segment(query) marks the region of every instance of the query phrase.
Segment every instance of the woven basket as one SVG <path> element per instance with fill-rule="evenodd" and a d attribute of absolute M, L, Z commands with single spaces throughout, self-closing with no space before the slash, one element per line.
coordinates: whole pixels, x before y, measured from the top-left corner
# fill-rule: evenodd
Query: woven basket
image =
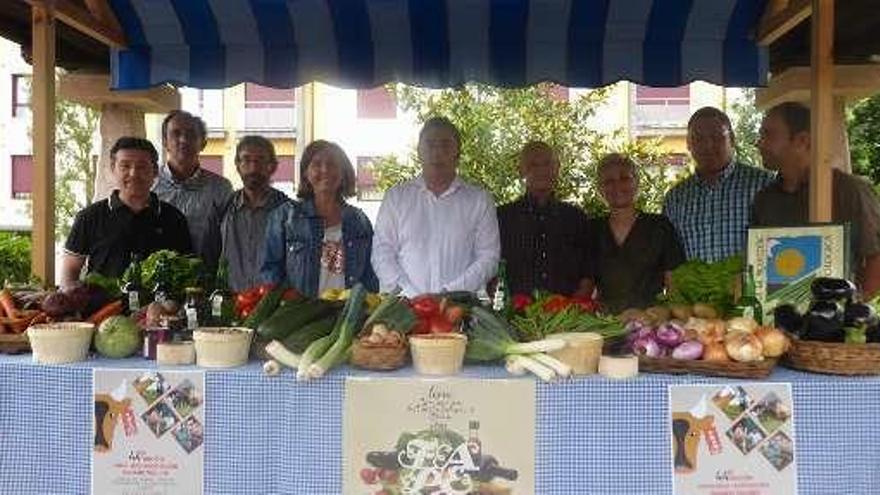
<path fill-rule="evenodd" d="M 416 335 L 409 338 L 410 347 L 415 370 L 420 374 L 433 375 L 451 375 L 459 373 L 462 368 L 467 341 L 467 336 L 460 333 L 450 333 L 435 335 Z"/>
<path fill-rule="evenodd" d="M 378 346 L 365 344 L 359 340 L 355 341 L 352 347 L 352 351 L 350 362 L 353 366 L 366 369 L 375 370 L 392 370 L 401 368 L 407 364 L 409 353 L 404 338 L 398 346 Z"/>
<path fill-rule="evenodd" d="M 685 360 L 670 358 L 652 358 L 639 356 L 639 370 L 644 372 L 678 374 L 696 374 L 712 376 L 743 378 L 767 378 L 778 360 L 774 358 L 766 358 L 761 361 L 744 363 L 732 361 L 722 362 L 698 360 Z"/>
<path fill-rule="evenodd" d="M 79 322 L 57 322 L 51 323 L 34 325 L 28 328 L 27 333 L 33 353 L 34 362 L 45 364 L 60 364 L 84 361 L 87 357 L 95 327 L 93 323 Z"/>
<path fill-rule="evenodd" d="M 791 368 L 806 371 L 821 373 L 841 375 L 863 375 L 880 374 L 880 343 L 859 344 L 835 343 L 802 340 L 789 334 L 791 346 L 788 352 L 783 358 L 783 364 Z"/>
<path fill-rule="evenodd" d="M 0 333 L 0 353 L 15 354 L 31 351 L 31 347 L 26 333 L 19 334 L 15 333 Z"/>
<path fill-rule="evenodd" d="M 193 333 L 196 355 L 196 364 L 201 367 L 218 368 L 228 368 L 241 366 L 247 363 L 249 355 L 249 350 L 253 334 L 253 329 L 241 327 L 204 327 L 196 329 Z"/>

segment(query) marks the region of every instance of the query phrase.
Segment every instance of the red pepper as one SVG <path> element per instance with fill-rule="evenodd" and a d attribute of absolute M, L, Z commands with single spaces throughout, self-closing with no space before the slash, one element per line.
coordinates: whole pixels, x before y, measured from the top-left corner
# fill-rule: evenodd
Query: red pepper
<path fill-rule="evenodd" d="M 425 319 L 419 318 L 416 323 L 411 330 L 410 334 L 419 335 L 430 334 L 430 324 L 429 320 Z"/>
<path fill-rule="evenodd" d="M 525 294 L 514 294 L 511 298 L 511 304 L 514 310 L 520 312 L 524 311 L 533 301 L 529 295 Z"/>
<path fill-rule="evenodd" d="M 274 286 L 274 284 L 269 283 L 265 283 L 260 285 L 257 287 L 257 292 L 260 297 L 264 296 L 273 290 Z"/>
<path fill-rule="evenodd" d="M 297 290 L 292 288 L 288 288 L 283 292 L 282 296 L 282 300 L 287 301 L 293 301 L 297 300 L 301 298 L 301 294 Z"/>
<path fill-rule="evenodd" d="M 595 313 L 598 308 L 597 302 L 591 298 L 583 296 L 580 296 L 571 298 L 571 304 L 576 305 L 581 311 L 589 313 Z"/>
<path fill-rule="evenodd" d="M 551 296 L 543 303 L 542 308 L 544 312 L 549 313 L 557 313 L 564 310 L 568 307 L 570 303 L 568 298 L 564 296 L 556 294 Z"/>
<path fill-rule="evenodd" d="M 449 333 L 453 331 L 454 325 L 442 315 L 436 315 L 430 318 L 430 333 L 438 334 L 439 333 Z"/>
<path fill-rule="evenodd" d="M 428 295 L 423 295 L 415 298 L 411 301 L 411 305 L 415 314 L 421 318 L 429 318 L 439 313 L 440 309 L 439 301 L 432 296 Z"/>

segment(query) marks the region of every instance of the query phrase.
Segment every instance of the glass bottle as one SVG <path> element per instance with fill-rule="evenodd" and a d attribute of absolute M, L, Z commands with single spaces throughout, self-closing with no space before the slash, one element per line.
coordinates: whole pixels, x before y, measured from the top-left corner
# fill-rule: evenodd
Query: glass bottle
<path fill-rule="evenodd" d="M 168 281 L 168 272 L 164 260 L 159 260 L 157 263 L 154 274 L 155 282 L 152 293 L 153 297 L 153 301 L 162 304 L 170 300 L 171 296 L 171 290 Z"/>
<path fill-rule="evenodd" d="M 743 275 L 744 276 L 742 293 L 737 304 L 737 313 L 741 316 L 754 319 L 758 324 L 762 324 L 763 320 L 763 309 L 761 304 L 756 295 L 756 284 L 753 266 L 749 265 Z"/>
<path fill-rule="evenodd" d="M 128 280 L 122 288 L 122 291 L 126 301 L 127 310 L 128 314 L 133 314 L 140 310 L 144 299 L 144 289 L 142 279 L 142 272 L 139 253 L 133 252 L 131 255 L 131 263 L 129 268 L 130 274 Z"/>
<path fill-rule="evenodd" d="M 478 421 L 472 420 L 469 423 L 469 433 L 467 441 L 467 448 L 475 465 L 479 467 L 481 462 L 481 454 L 482 446 L 479 437 L 479 429 L 480 425 Z"/>
<path fill-rule="evenodd" d="M 234 315 L 234 302 L 232 293 L 228 286 L 228 260 L 222 259 L 219 265 L 216 280 L 216 287 L 209 299 L 212 324 L 216 326 L 229 326 L 232 322 Z"/>
<path fill-rule="evenodd" d="M 496 285 L 494 295 L 492 301 L 492 309 L 496 312 L 506 314 L 510 304 L 510 297 L 508 284 L 506 278 L 506 261 L 502 259 L 499 263 L 496 280 Z"/>
<path fill-rule="evenodd" d="M 186 330 L 191 331 L 196 329 L 204 322 L 203 297 L 203 290 L 198 287 L 186 287 L 185 292 L 186 298 L 184 308 L 186 323 Z"/>

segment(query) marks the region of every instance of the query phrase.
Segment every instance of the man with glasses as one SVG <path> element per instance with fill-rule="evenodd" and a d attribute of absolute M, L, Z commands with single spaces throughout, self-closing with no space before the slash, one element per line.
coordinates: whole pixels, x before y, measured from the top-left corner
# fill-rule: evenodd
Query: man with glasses
<path fill-rule="evenodd" d="M 267 219 L 270 213 L 278 206 L 287 201 L 287 196 L 271 186 L 271 178 L 277 168 L 277 159 L 274 147 L 268 139 L 260 136 L 245 136 L 239 142 L 236 149 L 235 160 L 237 170 L 244 186 L 233 194 L 226 206 L 220 226 L 222 242 L 222 258 L 228 262 L 229 270 L 229 285 L 232 290 L 238 292 L 256 285 L 260 282 L 259 277 Z"/>
<path fill-rule="evenodd" d="M 191 243 L 186 220 L 183 214 L 173 206 L 159 199 L 150 189 L 158 172 L 158 153 L 152 143 L 144 139 L 132 137 L 121 137 L 110 150 L 112 176 L 117 186 L 108 199 L 91 204 L 77 214 L 65 245 L 61 278 L 61 285 L 68 285 L 78 280 L 85 265 L 87 272 L 95 272 L 111 277 L 120 277 L 128 266 L 134 252 L 143 258 L 160 249 L 168 249 L 187 254 L 191 253 Z"/>
<path fill-rule="evenodd" d="M 719 109 L 712 107 L 703 107 L 695 112 L 689 120 L 687 140 L 688 149 L 696 163 L 695 173 L 671 189 L 664 199 L 663 212 L 676 228 L 684 246 L 687 258 L 714 262 L 744 251 L 750 216 L 750 207 L 755 194 L 773 181 L 773 175 L 767 171 L 736 162 L 733 157 L 735 138 L 729 117 Z"/>
<path fill-rule="evenodd" d="M 152 189 L 159 198 L 175 206 L 186 216 L 195 253 L 204 261 L 206 268 L 211 274 L 216 267 L 221 248 L 221 241 L 218 235 L 222 210 L 232 192 L 231 183 L 226 179 L 201 167 L 198 160 L 199 155 L 207 143 L 207 130 L 204 122 L 198 117 L 184 111 L 176 110 L 169 113 L 164 120 L 161 129 L 166 162 L 160 169 L 158 179 Z"/>

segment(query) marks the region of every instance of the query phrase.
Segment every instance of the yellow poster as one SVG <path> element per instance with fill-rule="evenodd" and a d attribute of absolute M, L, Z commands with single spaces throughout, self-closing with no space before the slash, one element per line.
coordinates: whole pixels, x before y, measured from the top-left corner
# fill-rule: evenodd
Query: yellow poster
<path fill-rule="evenodd" d="M 355 495 L 413 495 L 425 493 L 453 495 L 506 495 L 534 493 L 535 384 L 532 380 L 388 379 L 376 380 L 352 377 L 346 381 L 343 476 L 344 493 Z"/>
<path fill-rule="evenodd" d="M 797 471 L 795 455 L 794 414 L 790 384 L 780 383 L 756 384 L 745 383 L 722 385 L 673 385 L 669 387 L 671 456 L 673 465 L 674 495 L 797 495 Z"/>

